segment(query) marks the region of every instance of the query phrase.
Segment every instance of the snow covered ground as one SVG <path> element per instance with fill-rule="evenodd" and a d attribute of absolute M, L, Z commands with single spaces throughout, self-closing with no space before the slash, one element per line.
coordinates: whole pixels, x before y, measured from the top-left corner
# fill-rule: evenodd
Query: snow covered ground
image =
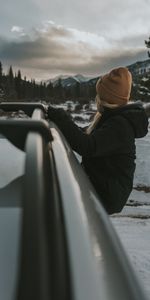
<path fill-rule="evenodd" d="M 134 188 L 130 196 L 127 204 L 121 213 L 112 216 L 111 220 L 114 225 L 123 245 L 136 272 L 145 289 L 148 299 L 150 299 L 150 125 L 149 128 L 149 132 L 145 138 L 137 140 L 137 158 L 136 163 L 137 165 L 134 180 Z"/>

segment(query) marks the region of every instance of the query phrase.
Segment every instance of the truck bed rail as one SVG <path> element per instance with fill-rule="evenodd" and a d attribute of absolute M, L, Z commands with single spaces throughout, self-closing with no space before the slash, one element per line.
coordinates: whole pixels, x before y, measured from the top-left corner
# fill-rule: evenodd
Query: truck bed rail
<path fill-rule="evenodd" d="M 32 118 L 28 120 L 0 120 L 0 132 L 16 146 L 24 151 L 26 156 L 25 161 L 25 173 L 23 177 L 22 192 L 22 198 L 21 200 L 23 212 L 21 226 L 21 237 L 19 249 L 19 254 L 16 293 L 11 299 L 20 300 L 46 300 L 50 299 L 55 300 L 96 300 L 100 299 L 105 300 L 145 300 L 146 297 L 131 265 L 109 218 L 104 210 L 94 189 L 64 137 L 54 123 L 48 123 L 45 119 L 46 107 L 26 104 L 17 103 L 8 105 L 0 104 L 0 108 L 8 111 L 13 109 L 17 110 L 21 109 L 28 113 Z"/>

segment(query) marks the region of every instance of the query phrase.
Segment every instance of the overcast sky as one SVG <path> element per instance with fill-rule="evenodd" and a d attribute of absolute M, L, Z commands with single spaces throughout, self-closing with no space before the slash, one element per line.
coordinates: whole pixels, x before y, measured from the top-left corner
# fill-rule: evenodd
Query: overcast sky
<path fill-rule="evenodd" d="M 60 74 L 81 74 L 89 76 L 96 76 L 104 73 L 116 66 L 125 66 L 139 60 L 147 59 L 147 54 L 144 42 L 150 35 L 150 0 L 128 0 L 124 1 L 118 0 L 94 0 L 90 1 L 84 0 L 28 0 L 24 1 L 16 0 L 6 0 L 1 3 L 0 14 L 0 59 L 6 71 L 11 64 L 14 70 L 21 69 L 23 75 L 27 75 L 28 78 L 34 78 L 37 80 L 50 78 Z"/>

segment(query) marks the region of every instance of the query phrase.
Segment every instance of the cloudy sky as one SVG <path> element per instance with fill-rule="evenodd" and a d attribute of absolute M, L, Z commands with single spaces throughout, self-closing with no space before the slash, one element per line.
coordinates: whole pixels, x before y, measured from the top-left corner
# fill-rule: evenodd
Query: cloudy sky
<path fill-rule="evenodd" d="M 11 64 L 14 70 L 21 69 L 23 76 L 25 75 L 29 78 L 33 78 L 40 80 L 48 79 L 60 74 L 83 74 L 89 76 L 93 76 L 103 74 L 113 67 L 130 64 L 139 60 L 147 59 L 147 54 L 144 42 L 150 35 L 150 0 L 128 0 L 124 1 L 118 0 L 94 0 L 90 1 L 84 0 L 28 0 L 24 1 L 16 0 L 6 0 L 1 4 L 0 15 L 0 59 L 6 71 Z"/>

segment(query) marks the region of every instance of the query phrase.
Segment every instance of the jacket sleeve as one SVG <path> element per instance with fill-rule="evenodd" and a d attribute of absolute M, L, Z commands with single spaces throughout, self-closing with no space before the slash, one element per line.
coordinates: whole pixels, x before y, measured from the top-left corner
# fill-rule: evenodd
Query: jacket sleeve
<path fill-rule="evenodd" d="M 103 126 L 95 131 L 89 135 L 85 133 L 75 124 L 67 113 L 63 109 L 59 109 L 50 107 L 48 109 L 48 115 L 49 119 L 55 123 L 63 133 L 73 150 L 80 154 L 82 156 L 86 156 L 93 157 L 113 154 L 122 147 L 125 139 L 125 134 L 123 136 L 122 125 L 118 124 L 117 118 L 112 118 L 105 122 Z"/>

